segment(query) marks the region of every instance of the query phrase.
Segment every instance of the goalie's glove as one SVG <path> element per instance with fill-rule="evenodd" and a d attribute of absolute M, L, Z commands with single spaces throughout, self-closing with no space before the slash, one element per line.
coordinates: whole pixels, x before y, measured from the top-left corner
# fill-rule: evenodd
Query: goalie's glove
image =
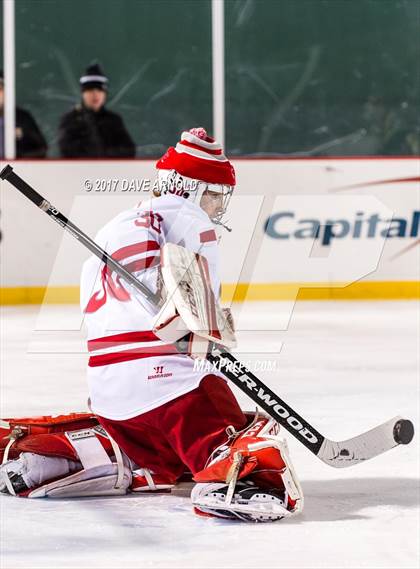
<path fill-rule="evenodd" d="M 193 357 L 205 358 L 211 342 L 215 342 L 229 348 L 236 347 L 236 341 L 233 323 L 233 318 L 229 309 L 222 309 L 213 292 L 209 278 L 208 264 L 206 258 L 175 244 L 167 243 L 162 248 L 161 260 L 163 259 L 161 270 L 168 298 L 157 316 L 153 330 L 160 339 L 168 343 L 175 343 L 189 333 L 187 352 Z"/>
<path fill-rule="evenodd" d="M 236 331 L 235 326 L 234 320 L 232 312 L 230 308 L 222 308 L 223 315 L 224 317 L 225 327 L 234 333 Z"/>

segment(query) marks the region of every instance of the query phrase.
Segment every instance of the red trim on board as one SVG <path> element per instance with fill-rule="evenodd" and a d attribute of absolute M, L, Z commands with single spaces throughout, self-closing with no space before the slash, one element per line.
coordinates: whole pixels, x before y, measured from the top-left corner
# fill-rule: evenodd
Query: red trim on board
<path fill-rule="evenodd" d="M 398 178 L 383 180 L 367 182 L 360 183 L 343 186 L 330 190 L 335 192 L 371 186 L 384 185 L 392 184 L 397 183 L 405 183 L 420 182 L 420 176 L 415 177 Z"/>
<path fill-rule="evenodd" d="M 419 245 L 420 245 L 420 239 L 417 239 L 416 241 L 408 245 L 401 250 L 397 253 L 393 255 L 390 259 L 390 260 L 394 260 L 399 257 L 403 255 L 409 251 L 410 250 Z"/>
<path fill-rule="evenodd" d="M 292 156 L 238 156 L 230 155 L 229 158 L 232 162 L 239 161 L 250 161 L 261 160 L 270 161 L 274 160 L 281 161 L 291 160 L 312 161 L 320 161 L 345 160 L 349 161 L 372 160 L 385 160 L 389 161 L 400 160 L 420 160 L 420 155 L 386 156 L 382 155 L 348 156 L 318 156 L 314 157 Z M 61 162 L 65 163 L 80 162 L 125 162 L 155 162 L 160 156 L 154 157 L 118 158 L 75 158 L 71 159 L 53 158 L 48 158 L 30 159 L 20 158 L 12 160 L 2 159 L 3 163 L 14 163 L 33 162 L 37 163 L 48 162 Z"/>
<path fill-rule="evenodd" d="M 32 158 L 28 159 L 24 158 L 8 159 L 2 159 L 3 162 L 11 163 L 34 162 L 61 162 L 65 163 L 80 162 L 113 162 L 111 163 L 120 162 L 124 162 L 149 161 L 154 161 L 158 158 L 143 157 L 133 158 L 96 158 L 92 157 L 88 158 L 67 158 L 67 159 L 56 157 L 50 157 L 48 158 Z"/>
<path fill-rule="evenodd" d="M 385 160 L 389 161 L 400 160 L 420 160 L 420 155 L 390 156 L 384 156 L 380 155 L 376 156 L 372 155 L 366 156 L 318 156 L 314 157 L 294 156 L 231 156 L 230 154 L 229 159 L 233 164 L 236 161 L 254 161 L 258 160 L 265 161 L 309 161 L 325 161 L 342 160 L 347 161 L 374 160 Z"/>

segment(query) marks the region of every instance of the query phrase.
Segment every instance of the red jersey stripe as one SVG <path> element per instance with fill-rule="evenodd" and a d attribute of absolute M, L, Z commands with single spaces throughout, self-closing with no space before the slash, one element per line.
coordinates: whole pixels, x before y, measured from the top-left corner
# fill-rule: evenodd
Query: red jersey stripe
<path fill-rule="evenodd" d="M 158 341 L 159 339 L 152 330 L 145 330 L 143 331 L 136 331 L 107 336 L 94 339 L 88 341 L 88 351 L 90 352 L 126 344 L 137 342 L 145 342 Z"/>
<path fill-rule="evenodd" d="M 112 258 L 118 261 L 122 260 L 128 257 L 138 254 L 150 251 L 159 250 L 160 248 L 159 244 L 153 240 L 150 240 L 142 242 L 136 243 L 123 247 L 112 253 Z"/>
<path fill-rule="evenodd" d="M 175 346 L 171 344 L 167 345 L 155 346 L 134 349 L 118 352 L 96 355 L 89 358 L 88 366 L 93 367 L 116 364 L 118 363 L 151 357 L 162 356 L 175 355 L 179 353 Z"/>
<path fill-rule="evenodd" d="M 131 273 L 137 272 L 148 268 L 152 266 L 157 266 L 160 262 L 160 255 L 152 256 L 136 260 L 124 265 L 123 265 L 126 270 Z"/>
<path fill-rule="evenodd" d="M 217 241 L 217 237 L 215 232 L 216 231 L 212 229 L 200 233 L 200 242 L 203 243 L 214 241 Z"/>

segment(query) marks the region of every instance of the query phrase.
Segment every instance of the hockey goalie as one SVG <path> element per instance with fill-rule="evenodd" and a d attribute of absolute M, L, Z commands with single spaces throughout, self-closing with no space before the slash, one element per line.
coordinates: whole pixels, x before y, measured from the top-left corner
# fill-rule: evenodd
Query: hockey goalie
<path fill-rule="evenodd" d="M 95 256 L 84 264 L 81 280 L 81 305 L 88 333 L 88 380 L 91 412 L 49 417 L 7 419 L 0 424 L 0 449 L 3 461 L 0 471 L 1 492 L 32 498 L 94 496 L 143 492 L 169 491 L 188 471 L 194 482 L 191 497 L 194 512 L 201 515 L 248 521 L 275 521 L 298 513 L 303 507 L 302 491 L 289 457 L 286 444 L 279 435 L 279 425 L 268 416 L 243 413 L 222 375 L 215 370 L 210 373 L 195 365 L 197 358 L 204 357 L 210 340 L 229 347 L 235 346 L 235 334 L 230 312 L 220 307 L 220 281 L 218 265 L 218 231 L 226 227 L 224 218 L 235 184 L 235 172 L 219 144 L 200 127 L 182 133 L 180 141 L 157 162 L 158 183 L 154 197 L 117 216 L 98 232 L 95 241 L 159 298 L 158 306 L 128 285 Z"/>

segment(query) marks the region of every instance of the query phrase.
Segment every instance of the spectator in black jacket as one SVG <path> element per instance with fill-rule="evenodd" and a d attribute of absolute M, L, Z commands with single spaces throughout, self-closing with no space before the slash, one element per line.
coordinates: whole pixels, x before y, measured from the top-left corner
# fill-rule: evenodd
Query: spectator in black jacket
<path fill-rule="evenodd" d="M 22 108 L 16 107 L 15 121 L 16 143 L 16 156 L 19 158 L 45 158 L 47 151 L 47 143 L 36 122 L 30 113 Z M 4 78 L 3 71 L 0 69 L 0 158 L 4 158 L 5 154 L 4 123 Z"/>
<path fill-rule="evenodd" d="M 59 128 L 59 143 L 61 155 L 67 158 L 108 158 L 112 157 L 127 158 L 135 156 L 135 146 L 125 127 L 121 117 L 105 108 L 108 80 L 98 63 L 87 67 L 86 74 L 79 79 L 82 93 L 82 102 L 62 117 Z"/>

